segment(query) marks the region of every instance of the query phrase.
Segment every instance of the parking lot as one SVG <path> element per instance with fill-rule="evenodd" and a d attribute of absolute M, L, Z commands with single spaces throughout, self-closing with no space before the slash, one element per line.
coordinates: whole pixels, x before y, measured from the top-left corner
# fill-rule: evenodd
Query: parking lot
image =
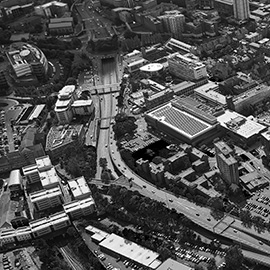
<path fill-rule="evenodd" d="M 269 219 L 270 209 L 270 194 L 269 187 L 267 187 L 267 188 L 261 191 L 259 191 L 251 198 L 247 201 L 247 203 L 244 208 L 245 210 L 249 210 L 250 211 L 252 215 L 256 215 L 261 217 L 267 220 Z"/>

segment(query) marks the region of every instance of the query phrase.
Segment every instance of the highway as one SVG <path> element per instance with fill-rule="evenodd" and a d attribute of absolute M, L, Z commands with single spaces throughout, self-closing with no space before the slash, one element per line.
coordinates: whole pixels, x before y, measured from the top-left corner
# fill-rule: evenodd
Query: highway
<path fill-rule="evenodd" d="M 97 169 L 96 178 L 101 179 L 101 168 L 99 165 L 99 158 L 106 158 L 108 162 L 108 168 L 110 168 L 114 177 L 117 177 L 117 174 L 114 169 L 112 161 L 111 161 L 108 149 L 109 147 L 109 143 L 111 126 L 111 122 L 117 112 L 116 107 L 116 94 L 111 92 L 118 91 L 118 78 L 116 70 L 116 62 L 112 60 L 106 60 L 102 62 L 102 70 L 101 83 L 103 86 L 103 90 L 105 94 L 102 94 L 102 92 L 99 92 L 100 102 L 100 107 L 101 115 L 99 137 L 97 147 Z"/>

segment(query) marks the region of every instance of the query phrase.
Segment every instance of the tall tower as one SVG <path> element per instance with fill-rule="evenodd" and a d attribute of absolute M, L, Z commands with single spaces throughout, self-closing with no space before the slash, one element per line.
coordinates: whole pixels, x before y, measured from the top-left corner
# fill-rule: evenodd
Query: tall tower
<path fill-rule="evenodd" d="M 239 20 L 244 20 L 248 19 L 250 15 L 249 0 L 233 0 L 234 17 Z"/>
<path fill-rule="evenodd" d="M 173 34 L 173 37 L 178 38 L 179 38 L 184 28 L 185 16 L 178 11 L 169 11 L 165 12 L 165 15 L 159 17 L 162 21 L 166 31 L 167 31 Z"/>
<path fill-rule="evenodd" d="M 235 184 L 239 184 L 239 177 L 238 164 L 237 160 L 233 157 L 234 153 L 234 151 L 225 143 L 221 141 L 220 141 L 216 143 L 215 144 L 216 158 L 218 167 L 220 171 L 222 177 L 226 182 L 230 184 L 234 183 Z"/>

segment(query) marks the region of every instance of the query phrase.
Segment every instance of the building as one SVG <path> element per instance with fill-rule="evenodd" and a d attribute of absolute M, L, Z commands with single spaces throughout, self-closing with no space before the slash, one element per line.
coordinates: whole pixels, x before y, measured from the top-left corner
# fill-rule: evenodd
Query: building
<path fill-rule="evenodd" d="M 89 197 L 89 198 L 81 200 L 72 201 L 68 203 L 63 204 L 64 212 L 69 215 L 69 216 L 71 220 L 75 220 L 80 218 L 84 216 L 87 216 L 95 212 L 95 203 L 92 197 Z"/>
<path fill-rule="evenodd" d="M 233 16 L 234 14 L 233 0 L 214 0 L 214 9 L 218 11 L 220 15 L 225 16 Z"/>
<path fill-rule="evenodd" d="M 244 147 L 248 145 L 250 145 L 259 140 L 260 140 L 260 133 L 266 130 L 266 127 L 248 118 L 244 117 L 244 116 L 233 111 L 227 110 L 223 113 L 223 114 L 217 117 L 217 120 L 222 128 L 224 132 L 226 132 L 233 140 L 237 142 Z"/>
<path fill-rule="evenodd" d="M 144 98 L 145 100 L 145 106 L 147 110 L 154 108 L 158 106 L 167 102 L 168 102 L 173 99 L 174 94 L 173 90 L 169 89 L 168 89 L 161 91 L 154 94 L 150 96 Z"/>
<path fill-rule="evenodd" d="M 194 81 L 198 81 L 199 80 L 207 77 L 207 72 L 205 64 L 204 64 L 198 60 L 198 58 L 191 54 L 182 55 L 179 53 L 175 53 L 168 58 L 169 72 L 175 76 L 184 80 Z"/>
<path fill-rule="evenodd" d="M 71 106 L 74 101 L 78 99 L 78 97 L 75 85 L 66 85 L 59 91 L 58 96 L 57 102 L 56 102 L 54 110 L 56 114 L 58 120 L 60 124 L 64 124 L 68 123 L 72 120 L 73 116 L 72 108 Z"/>
<path fill-rule="evenodd" d="M 70 226 L 71 224 L 71 222 L 68 215 L 64 212 L 59 212 L 55 214 L 49 216 L 49 220 L 51 228 L 54 230 L 52 231 L 57 231 Z"/>
<path fill-rule="evenodd" d="M 172 11 L 165 11 L 165 14 L 161 16 L 157 17 L 162 21 L 164 28 L 164 30 L 169 33 L 172 33 L 173 37 L 177 38 L 181 37 L 181 33 L 184 31 L 184 27 L 185 17 L 180 11 L 176 10 Z"/>
<path fill-rule="evenodd" d="M 48 190 L 42 190 L 35 192 L 34 192 L 29 195 L 30 201 L 36 211 L 43 211 L 48 209 L 53 208 L 57 206 L 62 205 L 63 201 L 63 198 L 62 193 L 59 187 L 55 187 Z"/>
<path fill-rule="evenodd" d="M 240 176 L 240 183 L 243 188 L 248 192 L 251 193 L 255 192 L 260 189 L 262 189 L 270 185 L 268 179 L 261 175 L 256 171 L 254 170 L 255 171 Z"/>
<path fill-rule="evenodd" d="M 48 69 L 48 62 L 45 56 L 42 51 L 33 45 L 28 44 L 23 42 L 18 42 L 10 45 L 9 50 L 5 53 L 8 59 L 14 73 L 15 77 L 14 79 L 17 79 L 17 81 L 23 81 L 28 80 L 32 78 L 32 80 L 42 80 L 47 77 Z"/>
<path fill-rule="evenodd" d="M 97 228 L 90 225 L 85 228 L 86 232 L 87 232 L 92 235 L 91 236 L 92 241 L 97 242 L 95 243 L 100 243 L 102 241 L 107 237 L 110 235 L 108 233 Z"/>
<path fill-rule="evenodd" d="M 109 236 L 99 244 L 100 249 L 106 253 L 110 254 L 112 256 L 116 257 L 120 257 L 124 260 L 125 259 L 127 259 L 147 268 L 154 269 L 161 264 L 160 263 L 157 259 L 159 256 L 159 254 L 141 246 L 135 243 L 125 239 L 115 234 L 112 234 Z"/>
<path fill-rule="evenodd" d="M 72 105 L 71 104 L 73 114 L 76 115 L 91 115 L 93 113 L 94 109 L 94 105 L 92 100 L 90 99 L 86 100 L 78 100 L 74 101 Z"/>
<path fill-rule="evenodd" d="M 197 49 L 196 47 L 183 42 L 174 38 L 172 38 L 168 40 L 165 45 L 165 48 L 171 52 L 177 52 L 183 55 L 187 54 L 188 53 L 194 53 L 198 50 Z"/>
<path fill-rule="evenodd" d="M 12 228 L 6 228 L 0 231 L 0 246 L 6 245 L 8 244 L 15 243 L 16 240 L 14 232 L 16 231 Z"/>
<path fill-rule="evenodd" d="M 74 145 L 74 146 L 82 144 L 84 140 L 85 135 L 85 131 L 83 125 L 67 125 L 63 126 L 53 126 L 49 131 L 46 140 L 46 146 L 45 150 L 52 160 L 55 160 L 59 158 L 67 147 L 70 146 Z"/>
<path fill-rule="evenodd" d="M 8 187 L 11 193 L 13 193 L 20 192 L 22 189 L 22 179 L 19 168 L 15 170 L 12 170 L 10 174 L 9 180 Z"/>
<path fill-rule="evenodd" d="M 15 237 L 18 242 L 22 242 L 31 240 L 32 238 L 32 232 L 30 227 L 29 226 L 25 226 L 23 227 L 17 228 L 15 232 Z"/>
<path fill-rule="evenodd" d="M 81 200 L 90 197 L 91 193 L 90 189 L 84 177 L 82 175 L 81 177 L 71 180 L 68 181 L 68 185 L 70 189 L 70 191 L 74 200 Z"/>
<path fill-rule="evenodd" d="M 177 261 L 170 258 L 169 258 L 161 264 L 156 270 L 191 270 L 194 269 L 181 263 Z"/>
<path fill-rule="evenodd" d="M 220 171 L 222 177 L 227 183 L 231 184 L 233 183 L 238 185 L 239 183 L 239 178 L 238 163 L 236 159 L 234 157 L 234 151 L 224 142 L 220 141 L 216 143 L 215 142 L 215 147 L 216 155 L 217 165 Z"/>
<path fill-rule="evenodd" d="M 149 128 L 156 132 L 163 132 L 173 138 L 177 140 L 183 141 L 191 144 L 195 144 L 206 139 L 209 139 L 217 133 L 216 128 L 218 125 L 217 119 L 211 115 L 197 108 L 191 103 L 182 99 L 177 99 L 165 105 L 151 111 L 145 115 L 145 119 Z"/>
<path fill-rule="evenodd" d="M 65 35 L 73 33 L 74 29 L 73 22 L 73 17 L 62 17 L 60 18 L 51 18 L 49 23 L 48 26 L 48 30 L 51 35 Z"/>
<path fill-rule="evenodd" d="M 29 223 L 29 225 L 31 229 L 32 234 L 34 238 L 37 238 L 50 233 L 52 232 L 52 227 L 51 229 L 50 223 L 48 219 L 49 218 L 41 218 L 43 219 L 34 220 Z"/>
<path fill-rule="evenodd" d="M 68 12 L 68 6 L 66 3 L 55 1 L 54 1 L 38 6 L 35 7 L 35 13 L 38 15 L 45 16 L 50 18 L 53 17 L 61 17 L 66 13 L 64 12 Z"/>
<path fill-rule="evenodd" d="M 268 127 L 268 130 L 262 133 L 261 134 L 261 140 L 263 147 L 264 145 L 264 150 L 267 155 L 269 156 L 270 154 L 270 131 Z"/>
<path fill-rule="evenodd" d="M 154 76 L 159 75 L 162 70 L 163 70 L 164 66 L 162 64 L 158 63 L 151 63 L 146 65 L 145 65 L 141 67 L 140 66 L 140 71 L 144 74 L 145 74 L 150 77 Z"/>
<path fill-rule="evenodd" d="M 245 20 L 249 19 L 250 14 L 249 1 L 250 0 L 233 0 L 234 17 L 238 20 Z"/>
<path fill-rule="evenodd" d="M 128 72 L 133 73 L 131 72 L 135 72 L 139 70 L 140 70 L 140 68 L 148 63 L 148 61 L 146 59 L 142 58 L 140 59 L 135 61 L 128 64 L 127 66 Z"/>

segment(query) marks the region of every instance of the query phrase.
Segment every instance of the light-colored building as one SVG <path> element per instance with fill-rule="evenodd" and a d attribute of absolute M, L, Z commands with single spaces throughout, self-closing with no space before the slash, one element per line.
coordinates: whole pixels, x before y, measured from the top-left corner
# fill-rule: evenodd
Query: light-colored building
<path fill-rule="evenodd" d="M 28 241 L 26 240 L 31 240 L 32 238 L 32 232 L 30 227 L 28 226 L 24 226 L 26 227 L 20 227 L 16 229 L 15 234 L 16 240 L 19 242 Z"/>
<path fill-rule="evenodd" d="M 249 0 L 233 0 L 233 3 L 234 17 L 239 20 L 244 20 L 249 19 L 250 15 Z"/>
<path fill-rule="evenodd" d="M 26 166 L 22 168 L 23 174 L 26 178 L 28 183 L 31 184 L 35 183 L 40 181 L 39 171 L 38 170 L 36 164 L 31 165 L 27 166 Z"/>
<path fill-rule="evenodd" d="M 65 213 L 69 215 L 69 217 L 73 220 L 81 218 L 79 217 L 87 216 L 95 212 L 95 203 L 92 197 L 89 197 L 89 198 L 81 200 L 72 201 L 68 203 L 65 203 L 63 206 Z"/>
<path fill-rule="evenodd" d="M 164 26 L 164 28 L 168 33 L 172 33 L 174 37 L 179 38 L 184 30 L 184 27 L 185 17 L 180 11 L 176 10 L 172 11 L 165 11 L 165 14 L 161 16 L 158 17 L 162 22 Z"/>
<path fill-rule="evenodd" d="M 50 233 L 52 230 L 50 222 L 48 219 L 49 218 L 44 218 L 36 220 L 30 222 L 29 225 L 31 229 L 33 237 L 36 238 Z"/>
<path fill-rule="evenodd" d="M 93 113 L 94 107 L 93 101 L 90 99 L 86 100 L 78 100 L 74 101 L 72 105 L 71 104 L 72 110 L 74 115 L 91 115 Z"/>
<path fill-rule="evenodd" d="M 84 177 L 82 175 L 81 177 L 71 180 L 68 181 L 68 185 L 73 196 L 74 200 L 81 200 L 90 197 L 91 193 L 90 189 Z"/>
<path fill-rule="evenodd" d="M 15 243 L 16 240 L 14 232 L 16 231 L 12 228 L 5 228 L 0 231 L 0 244 L 1 246 L 12 243 Z"/>
<path fill-rule="evenodd" d="M 168 259 L 161 264 L 156 270 L 191 270 L 194 269 L 177 261 L 170 258 Z"/>
<path fill-rule="evenodd" d="M 68 215 L 64 212 L 59 212 L 55 214 L 49 216 L 50 223 L 53 230 L 56 231 L 67 227 L 71 225 L 71 223 Z"/>
<path fill-rule="evenodd" d="M 168 58 L 169 72 L 175 76 L 184 80 L 197 81 L 201 79 L 206 78 L 208 74 L 207 75 L 206 65 L 199 61 L 199 60 L 195 55 L 191 54 L 182 55 L 179 53 L 175 53 Z"/>
<path fill-rule="evenodd" d="M 71 106 L 74 101 L 78 99 L 78 98 L 75 85 L 66 85 L 59 91 L 58 95 L 58 99 L 55 105 L 54 109 L 58 120 L 60 124 L 64 124 L 68 123 L 72 120 L 73 116 L 72 110 Z"/>
<path fill-rule="evenodd" d="M 64 13 L 68 11 L 68 5 L 65 3 L 57 1 L 51 1 L 51 2 L 41 5 L 35 7 L 35 13 L 38 15 L 49 17 L 56 17 L 54 16 L 60 17 L 64 15 Z"/>
<path fill-rule="evenodd" d="M 234 157 L 234 152 L 225 142 L 221 141 L 220 141 L 216 143 L 215 142 L 215 147 L 216 155 L 217 165 L 221 173 L 221 175 L 226 182 L 230 184 L 234 183 L 238 185 L 239 183 L 239 178 L 238 163 L 236 159 Z"/>
<path fill-rule="evenodd" d="M 20 170 L 16 169 L 18 170 L 12 170 L 10 174 L 9 180 L 8 187 L 11 192 L 16 192 L 21 190 L 22 188 L 22 178 L 20 172 Z"/>
<path fill-rule="evenodd" d="M 36 211 L 41 211 L 52 208 L 63 204 L 63 198 L 62 193 L 59 187 L 55 187 L 48 190 L 43 190 L 31 193 L 29 196 L 31 202 L 33 206 Z"/>

